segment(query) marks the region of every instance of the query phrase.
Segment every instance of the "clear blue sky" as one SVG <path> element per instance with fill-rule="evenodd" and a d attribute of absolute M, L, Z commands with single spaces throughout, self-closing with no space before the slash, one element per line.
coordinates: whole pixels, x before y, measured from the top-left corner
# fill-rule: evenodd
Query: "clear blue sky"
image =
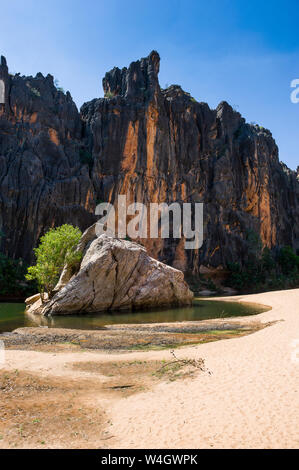
<path fill-rule="evenodd" d="M 280 158 L 294 169 L 299 165 L 299 104 L 292 104 L 290 100 L 290 82 L 299 76 L 299 1 L 251 0 L 107 0 L 11 0 L 1 4 L 1 14 L 0 53 L 6 56 L 11 71 L 33 76 L 38 72 L 53 74 L 65 90 L 69 89 L 79 108 L 86 101 L 103 95 L 101 80 L 105 73 L 114 66 L 122 67 L 156 49 L 161 55 L 160 85 L 178 83 L 200 101 L 206 101 L 213 108 L 224 99 L 237 108 L 249 122 L 254 121 L 271 130 L 280 148 Z"/>

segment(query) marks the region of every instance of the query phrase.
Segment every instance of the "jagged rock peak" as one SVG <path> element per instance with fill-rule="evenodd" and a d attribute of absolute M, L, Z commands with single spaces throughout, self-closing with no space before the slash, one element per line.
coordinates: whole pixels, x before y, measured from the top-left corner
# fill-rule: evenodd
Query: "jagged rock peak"
<path fill-rule="evenodd" d="M 169 99 L 173 99 L 182 98 L 180 97 L 191 99 L 191 97 L 190 93 L 184 91 L 181 86 L 176 84 L 173 84 L 162 90 L 162 94 L 167 98 Z"/>
<path fill-rule="evenodd" d="M 158 76 L 160 63 L 160 57 L 157 51 L 152 51 L 148 56 L 148 57 L 132 62 L 128 68 L 125 67 L 121 69 L 115 67 L 110 71 L 106 73 L 103 79 L 103 86 L 105 97 L 110 98 L 119 95 L 128 98 L 138 98 L 142 97 L 149 98 L 156 90 L 160 89 L 158 80 Z"/>
<path fill-rule="evenodd" d="M 7 64 L 6 59 L 2 54 L 1 56 L 1 66 L 7 67 Z"/>
<path fill-rule="evenodd" d="M 8 77 L 8 68 L 6 58 L 2 55 L 1 54 L 0 65 L 0 78 L 5 79 L 5 77 Z"/>
<path fill-rule="evenodd" d="M 8 101 L 8 92 L 10 80 L 6 59 L 3 55 L 1 55 L 0 62 L 0 70 L 1 90 L 1 104 L 5 102 L 5 107 L 7 107 Z"/>

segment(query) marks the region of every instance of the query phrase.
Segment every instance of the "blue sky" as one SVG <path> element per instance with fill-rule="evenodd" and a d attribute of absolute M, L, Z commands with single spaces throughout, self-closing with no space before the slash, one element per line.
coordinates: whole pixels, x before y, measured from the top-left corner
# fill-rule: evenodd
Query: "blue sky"
<path fill-rule="evenodd" d="M 232 105 L 250 122 L 255 122 L 270 129 L 280 149 L 280 158 L 294 169 L 299 165 L 299 104 L 292 104 L 290 98 L 290 82 L 299 77 L 299 0 L 278 1 L 272 0 L 255 1 L 233 0 L 149 0 L 79 0 L 53 0 L 49 2 L 37 0 L 11 0 L 1 4 L 0 53 L 6 56 L 11 71 L 33 76 L 38 72 L 53 74 L 65 90 L 69 89 L 79 108 L 86 101 L 103 95 L 101 80 L 105 73 L 114 66 L 125 67 L 132 61 L 148 55 L 155 48 L 161 56 L 160 85 L 178 83 L 199 101 L 206 101 L 213 109 L 221 100 L 226 100 Z"/>

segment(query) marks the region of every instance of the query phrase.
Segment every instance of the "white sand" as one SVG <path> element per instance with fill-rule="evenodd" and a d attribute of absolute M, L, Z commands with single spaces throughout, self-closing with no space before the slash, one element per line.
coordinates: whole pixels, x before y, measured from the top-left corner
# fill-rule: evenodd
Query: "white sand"
<path fill-rule="evenodd" d="M 105 400 L 106 410 L 113 424 L 109 431 L 114 435 L 113 447 L 125 448 L 299 448 L 299 289 L 238 297 L 239 300 L 255 302 L 271 306 L 273 310 L 253 317 L 264 322 L 282 320 L 277 323 L 254 334 L 234 339 L 224 340 L 176 350 L 177 357 L 203 357 L 212 374 L 198 373 L 194 379 L 178 380 L 171 383 L 161 383 L 148 392 L 136 394 L 109 403 Z M 77 361 L 103 360 L 108 361 L 123 360 L 170 359 L 170 352 L 165 350 L 152 352 L 137 352 L 119 355 L 93 352 L 57 354 L 28 351 L 6 351 L 6 363 L 2 368 L 38 371 L 44 375 L 67 375 L 76 373 L 67 369 L 67 363 Z M 293 343 L 298 339 L 298 358 L 296 362 Z M 94 399 L 96 406 L 101 403 L 102 398 L 96 395 Z"/>

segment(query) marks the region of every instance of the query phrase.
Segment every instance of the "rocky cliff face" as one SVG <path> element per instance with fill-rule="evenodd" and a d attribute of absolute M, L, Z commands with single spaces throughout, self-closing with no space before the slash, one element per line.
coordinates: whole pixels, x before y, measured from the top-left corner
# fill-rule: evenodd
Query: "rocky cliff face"
<path fill-rule="evenodd" d="M 93 220 L 93 211 L 89 203 L 93 196 L 93 189 L 89 175 L 89 167 L 80 163 L 80 150 L 82 153 L 82 125 L 78 111 L 69 93 L 65 94 L 55 88 L 51 74 L 46 77 L 38 73 L 35 78 L 16 75 L 9 75 L 5 59 L 1 57 L 0 78 L 5 84 L 5 104 L 0 105 L 0 229 L 2 233 L 2 249 L 11 256 L 32 259 L 32 250 L 41 234 L 49 227 L 67 222 L 86 228 Z"/>
<path fill-rule="evenodd" d="M 197 102 L 176 84 L 163 91 L 158 84 L 159 58 L 158 52 L 153 52 L 146 58 L 132 63 L 128 69 L 113 68 L 102 80 L 106 98 L 93 101 L 82 106 L 81 112 L 95 161 L 92 178 L 95 189 L 101 200 L 113 202 L 117 194 L 127 194 L 129 201 L 154 202 L 204 202 L 204 215 L 205 227 L 203 248 L 197 251 L 183 249 L 183 241 L 143 240 L 152 255 L 184 270 L 198 271 L 201 265 L 216 267 L 223 266 L 229 261 L 244 259 L 248 251 L 247 232 L 252 230 L 260 234 L 263 244 L 271 247 L 281 244 L 290 244 L 299 249 L 299 185 L 296 175 L 279 162 L 277 147 L 269 131 L 259 127 L 246 124 L 244 119 L 225 102 L 220 103 L 216 110 L 211 110 L 207 104 Z"/>
<path fill-rule="evenodd" d="M 0 193 L 1 215 L 0 226 L 5 235 L 2 247 L 12 255 L 28 257 L 40 234 L 51 225 L 70 222 L 84 228 L 91 224 L 96 203 L 100 201 L 114 202 L 119 194 L 126 194 L 129 202 L 204 202 L 204 244 L 200 250 L 184 250 L 184 240 L 149 239 L 143 241 L 150 255 L 183 270 L 197 273 L 206 266 L 221 267 L 229 261 L 244 260 L 248 254 L 247 232 L 253 230 L 259 234 L 264 245 L 271 247 L 288 244 L 299 250 L 299 190 L 298 175 L 279 162 L 277 146 L 269 131 L 249 124 L 224 101 L 214 111 L 206 104 L 197 102 L 177 85 L 161 90 L 158 80 L 160 56 L 154 50 L 149 56 L 122 69 L 115 68 L 106 74 L 103 80 L 105 97 L 82 105 L 80 117 L 69 94 L 64 94 L 55 88 L 52 76 L 43 77 L 40 73 L 35 77 L 9 77 L 4 59 L 0 68 L 0 79 L 4 76 L 7 101 L 2 108 L 0 120 Z M 88 156 L 89 165 L 83 162 Z"/>

